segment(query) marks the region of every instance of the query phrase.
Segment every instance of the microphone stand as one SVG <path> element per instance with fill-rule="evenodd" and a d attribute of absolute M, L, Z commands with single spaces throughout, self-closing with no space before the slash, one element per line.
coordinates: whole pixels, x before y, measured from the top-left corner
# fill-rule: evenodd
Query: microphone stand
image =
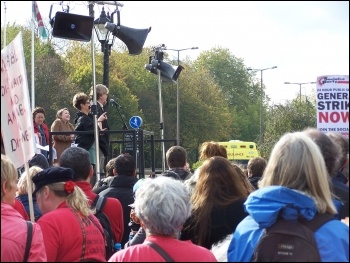
<path fill-rule="evenodd" d="M 111 102 L 115 107 L 116 108 L 119 115 L 123 123 L 123 125 L 122 129 L 124 130 L 128 130 L 128 128 L 124 119 L 121 113 L 120 108 L 121 108 L 119 104 L 118 104 L 113 101 L 114 102 Z M 124 133 L 123 134 L 123 141 L 131 141 L 135 138 L 133 138 L 132 134 Z M 130 150 L 127 151 L 126 148 L 128 147 L 125 145 L 129 145 L 130 148 L 130 142 L 123 142 L 123 146 L 124 150 L 123 151 L 124 153 L 127 152 L 130 154 L 133 155 L 130 151 Z M 132 146 L 132 151 L 134 151 L 133 147 Z"/>
<path fill-rule="evenodd" d="M 126 123 L 120 111 L 120 106 L 115 103 L 116 102 L 111 102 L 115 107 L 116 108 L 119 115 L 123 123 L 123 125 L 122 129 L 124 130 L 128 130 Z"/>

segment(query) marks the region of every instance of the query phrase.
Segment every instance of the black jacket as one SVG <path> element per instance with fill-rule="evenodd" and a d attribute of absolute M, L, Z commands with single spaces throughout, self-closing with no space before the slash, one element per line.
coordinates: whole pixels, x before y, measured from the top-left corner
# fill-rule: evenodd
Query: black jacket
<path fill-rule="evenodd" d="M 227 206 L 223 207 L 215 207 L 211 212 L 210 217 L 211 223 L 210 225 L 211 235 L 206 238 L 206 242 L 202 246 L 206 247 L 207 249 L 211 249 L 212 245 L 224 239 L 227 235 L 232 234 L 235 230 L 237 226 L 248 214 L 244 210 L 243 204 L 246 201 L 242 199 L 235 202 Z M 183 226 L 183 230 L 181 231 L 180 240 L 192 240 L 193 244 L 198 244 L 196 236 L 197 231 L 194 227 L 195 223 L 192 215 L 187 220 Z"/>
<path fill-rule="evenodd" d="M 134 203 L 133 186 L 137 182 L 138 178 L 134 176 L 119 175 L 115 176 L 110 184 L 110 187 L 103 191 L 98 195 L 115 198 L 119 200 L 121 204 L 123 209 L 124 227 L 124 232 L 123 237 L 121 242 L 122 246 L 128 241 L 130 232 L 131 230 L 128 224 L 130 220 L 130 214 L 131 208 L 129 205 Z"/>
<path fill-rule="evenodd" d="M 250 182 L 254 189 L 255 190 L 259 189 L 258 188 L 258 183 L 260 179 L 261 181 L 261 177 L 260 176 L 258 177 L 250 177 L 248 178 Z"/>
<path fill-rule="evenodd" d="M 81 112 L 77 112 L 75 117 L 74 119 L 75 127 L 75 131 L 94 131 L 94 126 L 93 119 L 91 114 L 87 115 Z M 94 134 L 93 132 L 90 134 L 78 134 L 76 137 L 75 142 L 79 148 L 80 147 L 89 150 L 93 144 L 95 139 L 94 138 Z"/>

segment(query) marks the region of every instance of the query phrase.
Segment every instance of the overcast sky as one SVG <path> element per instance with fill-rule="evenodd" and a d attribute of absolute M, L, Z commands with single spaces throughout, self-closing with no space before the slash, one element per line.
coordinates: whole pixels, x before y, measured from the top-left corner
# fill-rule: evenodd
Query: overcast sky
<path fill-rule="evenodd" d="M 277 66 L 277 68 L 263 71 L 263 82 L 266 87 L 266 91 L 275 103 L 282 103 L 286 100 L 290 100 L 299 95 L 299 85 L 287 85 L 283 82 L 302 83 L 316 81 L 317 76 L 328 75 L 349 75 L 349 1 L 284 1 L 265 1 L 261 2 L 247 1 L 243 2 L 209 1 L 198 2 L 164 1 L 160 2 L 146 1 L 120 1 L 124 6 L 119 8 L 121 25 L 133 28 L 152 28 L 145 42 L 145 46 L 151 46 L 163 44 L 172 49 L 181 49 L 198 46 L 199 50 L 188 50 L 180 52 L 180 60 L 184 60 L 187 56 L 194 59 L 203 51 L 209 50 L 214 47 L 228 48 L 233 55 L 242 59 L 247 67 L 262 69 Z M 1 1 L 1 26 L 6 22 L 22 24 L 27 23 L 31 17 L 31 1 Z M 59 1 L 38 2 L 38 7 L 45 22 L 49 22 L 49 12 L 52 4 L 52 18 L 57 11 L 63 11 Z M 70 13 L 88 15 L 88 1 L 63 1 L 64 5 L 69 4 Z M 302 86 L 302 94 L 310 95 L 315 92 L 315 84 L 306 84 Z M 96 19 L 100 14 L 102 5 L 96 4 L 94 8 Z M 113 12 L 116 7 L 112 5 L 105 5 L 105 10 Z M 178 52 L 168 51 L 176 60 Z M 6 4 L 6 17 L 4 7 Z M 256 76 L 260 78 L 260 72 Z M 104 1 L 109 3 L 113 1 Z"/>

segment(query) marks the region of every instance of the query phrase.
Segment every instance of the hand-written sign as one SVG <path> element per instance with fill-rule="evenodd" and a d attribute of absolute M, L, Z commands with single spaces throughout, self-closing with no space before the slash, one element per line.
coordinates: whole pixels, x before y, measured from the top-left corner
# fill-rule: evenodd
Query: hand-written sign
<path fill-rule="evenodd" d="M 12 42 L 1 51 L 1 109 L 2 113 L 1 128 L 5 151 L 6 155 L 12 160 L 16 168 L 20 167 L 34 155 L 34 142 L 33 137 L 34 133 L 30 105 L 28 84 L 26 74 L 24 55 L 22 37 L 21 31 Z"/>

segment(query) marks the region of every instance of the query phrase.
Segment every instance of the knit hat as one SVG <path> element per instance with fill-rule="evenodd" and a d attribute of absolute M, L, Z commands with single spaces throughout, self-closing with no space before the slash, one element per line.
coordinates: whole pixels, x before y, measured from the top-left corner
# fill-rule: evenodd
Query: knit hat
<path fill-rule="evenodd" d="M 73 181 L 73 179 L 74 171 L 70 168 L 65 168 L 57 166 L 53 166 L 46 169 L 38 173 L 32 178 L 33 182 L 35 185 L 35 190 L 33 193 L 34 196 L 38 190 L 42 187 L 49 184 L 60 182 Z"/>

